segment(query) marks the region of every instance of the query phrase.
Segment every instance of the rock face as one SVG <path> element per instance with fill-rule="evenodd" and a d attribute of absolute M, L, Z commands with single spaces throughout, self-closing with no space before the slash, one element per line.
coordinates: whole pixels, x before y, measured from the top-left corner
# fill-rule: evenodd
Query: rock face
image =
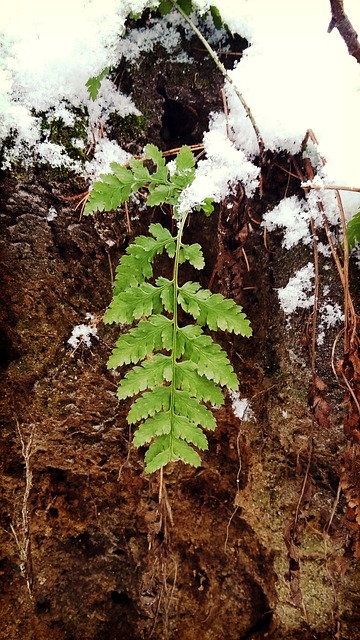
<path fill-rule="evenodd" d="M 209 640 L 257 638 L 339 638 L 351 640 L 358 637 L 356 566 L 349 549 L 350 531 L 344 526 L 342 497 L 337 501 L 340 453 L 347 447 L 340 416 L 341 393 L 331 372 L 331 347 L 334 336 L 329 334 L 317 357 L 318 386 L 311 396 L 333 405 L 330 419 L 317 421 L 308 407 L 308 389 L 312 378 L 303 327 L 310 328 L 308 311 L 288 327 L 278 307 L 275 288 L 284 285 L 293 270 L 310 258 L 301 250 L 291 256 L 285 254 L 275 236 L 266 245 L 256 222 L 268 206 L 281 198 L 286 188 L 297 190 L 284 172 L 273 164 L 264 173 L 264 199 L 251 203 L 251 211 L 240 190 L 207 220 L 192 217 L 187 235 L 204 246 L 207 262 L 202 283 L 233 297 L 243 306 L 252 323 L 254 335 L 250 340 L 218 335 L 239 376 L 241 396 L 250 399 L 253 415 L 236 416 L 229 396 L 222 408 L 215 409 L 218 426 L 199 470 L 176 464 L 165 470 L 160 504 L 158 475 L 144 475 L 141 451 L 134 451 L 126 419 L 129 403 L 116 401 L 116 377 L 105 366 L 119 329 L 105 327 L 100 319 L 111 298 L 111 274 L 131 238 L 122 212 L 82 220 L 70 197 L 86 188 L 72 180 L 46 179 L 46 173 L 22 177 L 3 175 L 0 205 L 1 239 L 1 385 L 3 390 L 1 426 L 2 494 L 2 590 L 1 627 L 7 640 L 135 640 L 146 639 Z M 82 343 L 74 351 L 67 342 L 75 325 L 90 322 L 99 330 L 89 349 Z M 149 223 L 162 213 L 149 211 L 133 222 L 132 234 L 145 233 Z M 149 124 L 155 136 L 149 142 L 160 142 L 161 109 Z M 157 69 L 149 79 L 157 108 L 162 100 L 156 92 Z M 212 93 L 202 88 L 203 102 L 212 104 Z M 58 216 L 48 220 L 49 207 L 55 207 Z M 134 92 L 140 84 L 139 76 L 133 76 Z M 329 278 L 329 285 L 337 296 L 337 284 Z"/>

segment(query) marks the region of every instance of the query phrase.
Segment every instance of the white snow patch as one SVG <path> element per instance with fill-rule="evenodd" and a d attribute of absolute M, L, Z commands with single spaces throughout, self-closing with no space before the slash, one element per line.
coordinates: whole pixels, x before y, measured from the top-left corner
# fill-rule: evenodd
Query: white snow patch
<path fill-rule="evenodd" d="M 46 218 L 47 221 L 50 222 L 57 218 L 58 214 L 55 208 L 56 207 L 50 206 Z"/>
<path fill-rule="evenodd" d="M 230 391 L 230 397 L 232 404 L 232 408 L 235 416 L 241 420 L 247 422 L 251 421 L 255 419 L 254 413 L 251 407 L 250 401 L 245 398 L 241 398 L 239 391 Z"/>
<path fill-rule="evenodd" d="M 246 195 L 250 197 L 254 192 L 258 185 L 259 168 L 249 161 L 241 149 L 237 149 L 227 136 L 225 115 L 217 114 L 213 119 L 209 130 L 204 136 L 204 145 L 207 156 L 205 160 L 200 160 L 197 166 L 194 181 L 183 192 L 180 197 L 178 209 L 180 214 L 187 212 L 203 203 L 206 198 L 211 198 L 216 202 L 223 200 L 239 181 L 245 185 Z"/>
<path fill-rule="evenodd" d="M 309 262 L 307 265 L 302 268 L 291 278 L 286 286 L 277 290 L 280 305 L 285 314 L 291 314 L 299 308 L 310 308 L 314 302 L 314 297 L 312 293 L 313 287 L 312 280 L 315 276 L 313 264 Z"/>
<path fill-rule="evenodd" d="M 94 338 L 98 339 L 97 330 L 96 326 L 93 325 L 94 317 L 91 313 L 86 313 L 85 318 L 88 324 L 83 323 L 75 326 L 72 331 L 71 335 L 67 342 L 73 349 L 77 349 L 80 344 L 85 346 L 90 349 L 91 345 L 91 340 Z"/>
<path fill-rule="evenodd" d="M 309 227 L 310 216 L 311 216 L 309 208 L 305 200 L 301 200 L 296 196 L 285 198 L 273 209 L 265 214 L 262 224 L 269 232 L 279 227 L 284 228 L 284 237 L 281 245 L 288 250 L 300 241 L 308 244 L 311 239 Z"/>
<path fill-rule="evenodd" d="M 89 141 L 91 137 L 90 127 L 100 120 L 105 129 L 109 114 L 114 111 L 122 115 L 139 112 L 129 96 L 122 95 L 108 78 L 103 80 L 97 101 L 91 102 L 85 85 L 87 80 L 109 66 L 116 68 L 122 57 L 135 63 L 141 51 L 150 51 L 158 43 L 176 56 L 183 56 L 178 28 L 181 24 L 187 39 L 192 34 L 176 10 L 161 18 L 149 16 L 146 29 L 126 30 L 125 25 L 128 14 L 140 15 L 145 8 L 158 6 L 158 0 L 65 0 L 56 4 L 38 0 L 14 0 L 2 7 L 0 42 L 0 140 L 16 135 L 13 148 L 5 151 L 4 168 L 19 158 L 26 163 L 33 159 L 61 164 L 81 173 L 81 164 L 70 160 L 62 149 L 44 139 L 39 114 L 44 112 L 60 118 L 70 126 L 74 119 L 74 107 L 89 110 Z M 225 34 L 212 27 L 212 18 L 198 19 L 211 5 L 217 6 L 224 21 L 231 31 L 247 38 L 250 45 L 230 74 L 251 109 L 268 149 L 298 152 L 307 129 L 313 129 L 319 141 L 319 150 L 328 161 L 320 174 L 325 183 L 356 187 L 359 183 L 357 155 L 360 145 L 360 70 L 337 30 L 327 33 L 330 16 L 329 0 L 304 0 L 300 3 L 276 0 L 195 0 L 196 13 L 192 16 L 211 43 L 219 43 Z M 199 164 L 194 185 L 184 196 L 184 210 L 202 202 L 205 197 L 223 198 L 239 179 L 250 196 L 257 185 L 258 169 L 249 161 L 259 152 L 255 134 L 242 106 L 232 87 L 226 83 L 229 110 L 228 125 L 231 141 L 226 140 L 224 116 L 216 116 L 204 141 L 208 158 Z M 334 195 L 324 191 L 309 194 L 308 207 L 317 224 L 321 224 L 317 205 L 319 198 L 326 199 L 326 212 L 331 221 L 338 215 Z M 347 217 L 354 215 L 360 207 L 360 194 L 343 191 L 342 195 Z M 355 29 L 360 33 L 360 3 L 356 0 L 346 0 L 346 11 Z M 285 245 L 292 246 L 306 220 L 307 213 L 304 206 L 295 216 L 296 231 L 286 237 Z M 293 208 L 289 213 L 289 228 L 292 224 Z M 88 166 L 93 177 L 97 171 Z"/>
<path fill-rule="evenodd" d="M 106 138 L 101 138 L 96 145 L 93 160 L 85 162 L 85 170 L 88 177 L 90 178 L 91 182 L 95 182 L 101 174 L 105 174 L 111 171 L 110 164 L 113 162 L 123 165 L 130 161 L 131 155 L 120 147 L 115 141 L 111 141 Z"/>
<path fill-rule="evenodd" d="M 336 303 L 331 303 L 328 301 L 322 305 L 319 310 L 319 320 L 317 340 L 317 344 L 320 346 L 323 344 L 326 336 L 326 332 L 328 329 L 333 328 L 338 324 L 344 322 L 344 315 L 342 310 L 340 306 Z"/>

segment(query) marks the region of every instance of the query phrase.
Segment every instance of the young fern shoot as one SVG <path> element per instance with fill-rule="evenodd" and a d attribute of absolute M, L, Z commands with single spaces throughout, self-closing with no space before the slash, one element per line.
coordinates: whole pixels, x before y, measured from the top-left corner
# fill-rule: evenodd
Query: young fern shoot
<path fill-rule="evenodd" d="M 138 236 L 128 248 L 117 268 L 112 301 L 104 316 L 105 323 L 137 324 L 127 332 L 121 334 L 108 361 L 108 368 L 113 369 L 129 364 L 134 365 L 120 382 L 117 394 L 119 399 L 136 397 L 127 417 L 129 424 L 138 424 L 133 441 L 136 447 L 149 445 L 145 456 L 145 470 L 151 473 L 171 462 L 180 460 L 196 467 L 202 463 L 198 451 L 208 449 L 208 440 L 202 429 L 212 430 L 216 428 L 215 418 L 205 403 L 220 405 L 224 402 L 221 387 L 237 390 L 238 380 L 224 350 L 202 329 L 207 326 L 212 332 L 220 329 L 247 336 L 251 335 L 250 324 L 242 310 L 234 301 L 212 293 L 195 282 L 178 283 L 180 265 L 187 261 L 196 269 L 204 268 L 204 259 L 201 247 L 198 243 L 188 245 L 183 242 L 183 233 L 188 213 L 178 220 L 178 230 L 175 236 L 159 223 L 149 225 L 150 236 Z M 183 147 L 176 158 L 174 171 L 170 173 L 160 152 L 155 146 L 147 145 L 144 156 L 156 164 L 156 171 L 150 174 L 143 161 L 132 160 L 128 168 L 112 163 L 113 174 L 101 176 L 101 181 L 95 184 L 86 207 L 86 213 L 115 208 L 137 190 L 147 188 L 149 205 L 168 203 L 174 205 L 174 216 L 178 218 L 176 209 L 181 193 L 195 178 L 194 156 L 188 147 Z M 173 262 L 172 279 L 159 276 L 154 279 L 154 259 L 164 251 Z M 193 319 L 190 323 L 181 325 L 178 318 L 180 309 Z M 212 208 L 207 201 L 203 207 L 208 214 Z"/>

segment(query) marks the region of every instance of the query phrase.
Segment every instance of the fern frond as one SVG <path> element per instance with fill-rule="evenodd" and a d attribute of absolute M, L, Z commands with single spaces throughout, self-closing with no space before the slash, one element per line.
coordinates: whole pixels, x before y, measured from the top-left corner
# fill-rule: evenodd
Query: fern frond
<path fill-rule="evenodd" d="M 121 335 L 108 361 L 108 367 L 114 369 L 125 364 L 136 363 L 149 355 L 154 351 L 159 351 L 163 349 L 170 350 L 172 345 L 173 335 L 173 323 L 169 319 L 162 315 L 153 315 L 146 321 L 142 321 L 127 333 Z"/>
<path fill-rule="evenodd" d="M 123 169 L 122 175 L 124 179 L 122 181 L 117 175 L 111 174 L 100 175 L 100 180 L 94 183 L 84 209 L 84 215 L 88 215 L 96 211 L 110 211 L 116 209 L 128 199 L 132 191 L 132 187 L 133 177 L 130 171 L 113 162 L 112 165 L 116 165 L 119 169 Z"/>
<path fill-rule="evenodd" d="M 114 322 L 122 324 L 130 324 L 136 319 L 149 316 L 154 313 L 157 314 L 161 312 L 163 307 L 161 296 L 161 288 L 146 282 L 144 282 L 138 286 L 123 291 L 114 297 L 104 316 L 104 321 L 109 324 Z"/>
<path fill-rule="evenodd" d="M 200 455 L 190 446 L 185 442 L 176 438 L 172 438 L 168 435 L 162 435 L 155 440 L 150 446 L 145 455 L 146 470 L 149 474 L 159 469 L 172 461 L 176 461 L 180 460 L 195 467 L 199 466 L 201 463 Z"/>
<path fill-rule="evenodd" d="M 191 396 L 189 392 L 180 390 L 175 390 L 174 397 L 174 409 L 176 414 L 186 417 L 197 425 L 200 425 L 209 430 L 215 430 L 216 426 L 216 422 L 212 412 L 205 407 L 197 398 Z"/>
<path fill-rule="evenodd" d="M 198 374 L 202 375 L 216 383 L 234 390 L 238 389 L 238 382 L 237 377 L 225 353 L 218 344 L 214 342 L 210 336 L 203 334 L 194 337 L 186 330 L 178 329 L 185 337 L 185 354 L 190 360 L 196 364 Z"/>
<path fill-rule="evenodd" d="M 190 446 L 182 440 L 174 438 L 172 443 L 173 455 L 175 460 L 181 460 L 185 463 L 195 467 L 199 467 L 201 463 L 201 459 L 198 453 Z"/>
<path fill-rule="evenodd" d="M 120 382 L 117 394 L 119 399 L 137 396 L 128 414 L 128 424 L 139 424 L 134 434 L 134 446 L 150 445 L 145 455 L 146 471 L 150 473 L 173 461 L 180 460 L 197 467 L 201 461 L 197 450 L 207 449 L 208 441 L 202 429 L 215 430 L 216 424 L 213 414 L 204 404 L 221 405 L 224 400 L 221 386 L 237 389 L 238 381 L 225 352 L 201 329 L 205 324 L 212 330 L 222 329 L 246 336 L 251 336 L 251 328 L 242 309 L 231 300 L 202 288 L 199 283 L 189 282 L 179 287 L 179 266 L 187 260 L 196 270 L 204 267 L 203 251 L 198 243 L 184 244 L 182 238 L 187 214 L 180 217 L 176 238 L 161 224 L 150 224 L 148 236 L 138 236 L 127 249 L 116 270 L 112 301 L 103 318 L 107 323 L 132 324 L 137 321 L 137 325 L 119 337 L 107 364 L 110 369 L 129 364 L 135 365 Z M 160 150 L 152 144 L 145 147 L 145 158 L 154 164 L 151 168 L 139 159 L 132 159 L 127 167 L 112 163 L 112 174 L 104 175 L 94 186 L 87 205 L 87 211 L 115 209 L 132 194 L 139 189 L 147 189 L 148 205 L 171 204 L 176 218 L 179 199 L 185 187 L 191 184 L 195 176 L 195 159 L 190 147 L 182 147 L 170 171 Z M 173 262 L 172 278 L 154 277 L 153 264 L 156 257 L 165 252 Z M 178 318 L 180 307 L 196 319 L 196 324 L 179 327 Z M 208 215 L 212 209 L 211 200 L 206 198 L 201 206 Z"/>
<path fill-rule="evenodd" d="M 170 437 L 167 435 L 162 435 L 157 438 L 150 446 L 145 455 L 145 461 L 146 469 L 148 473 L 153 473 L 173 460 L 174 460 L 174 454 L 170 446 Z"/>
<path fill-rule="evenodd" d="M 184 361 L 175 363 L 175 377 L 174 384 L 177 388 L 188 392 L 191 396 L 196 397 L 200 400 L 219 406 L 223 404 L 224 398 L 221 389 L 211 380 L 199 374 L 195 363 L 190 361 Z"/>
<path fill-rule="evenodd" d="M 142 424 L 138 428 L 134 434 L 133 442 L 135 447 L 139 447 L 150 442 L 156 437 L 158 436 L 170 434 L 173 426 L 172 423 L 173 417 L 170 411 L 160 412 L 149 418 Z"/>
<path fill-rule="evenodd" d="M 182 308 L 196 319 L 198 324 L 202 326 L 206 324 L 211 330 L 215 330 L 219 329 L 233 332 L 248 337 L 252 335 L 250 324 L 244 313 L 242 313 L 242 308 L 232 300 L 224 298 L 221 294 L 212 294 L 208 289 L 202 289 L 199 283 L 187 282 L 179 289 L 178 301 Z"/>
<path fill-rule="evenodd" d="M 356 244 L 360 242 L 360 211 L 353 216 L 347 225 L 347 234 L 349 247 L 352 251 Z"/>
<path fill-rule="evenodd" d="M 166 183 L 168 176 L 168 170 L 165 163 L 165 159 L 160 150 L 156 146 L 152 144 L 147 144 L 144 150 L 145 154 L 145 158 L 152 161 L 157 166 L 156 173 L 151 174 L 151 178 L 154 184 L 161 183 Z"/>
<path fill-rule="evenodd" d="M 127 418 L 128 424 L 134 424 L 150 416 L 150 417 L 163 410 L 168 411 L 170 406 L 171 388 L 170 386 L 163 386 L 159 387 L 155 387 L 153 390 L 144 392 L 141 396 L 139 396 L 133 404 L 128 414 Z"/>
<path fill-rule="evenodd" d="M 166 356 L 162 354 L 156 354 L 152 359 L 146 360 L 139 366 L 136 366 L 129 371 L 121 381 L 119 385 L 117 395 L 119 399 L 124 399 L 135 395 L 147 389 L 153 389 L 162 384 L 164 380 L 171 382 L 173 372 L 171 356 Z"/>
<path fill-rule="evenodd" d="M 172 433 L 174 434 L 174 438 L 185 440 L 187 442 L 192 444 L 201 450 L 205 450 L 208 449 L 208 442 L 206 437 L 202 430 L 192 422 L 186 417 L 182 416 L 177 416 L 175 413 L 173 417 Z"/>
<path fill-rule="evenodd" d="M 180 251 L 180 255 L 179 262 L 182 263 L 188 260 L 192 266 L 199 270 L 203 269 L 205 265 L 205 261 L 201 247 L 198 243 L 196 243 L 189 245 L 182 245 Z"/>
<path fill-rule="evenodd" d="M 152 263 L 156 255 L 162 254 L 164 250 L 168 253 L 169 257 L 173 259 L 175 252 L 175 240 L 167 229 L 158 223 L 150 225 L 149 230 L 153 237 L 145 236 L 138 236 L 132 244 L 126 249 L 126 253 L 121 259 L 116 271 L 113 294 L 116 295 L 128 288 L 141 283 L 146 279 L 153 277 L 153 272 Z"/>

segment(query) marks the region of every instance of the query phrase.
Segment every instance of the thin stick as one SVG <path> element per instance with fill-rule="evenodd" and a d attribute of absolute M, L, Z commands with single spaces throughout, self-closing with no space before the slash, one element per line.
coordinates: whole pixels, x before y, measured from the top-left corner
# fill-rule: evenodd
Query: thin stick
<path fill-rule="evenodd" d="M 325 530 L 328 533 L 332 523 L 337 507 L 340 497 L 341 492 L 341 488 L 340 481 L 339 483 L 335 500 L 333 506 L 328 523 L 327 524 Z"/>
<path fill-rule="evenodd" d="M 230 141 L 231 139 L 231 132 L 228 119 L 229 115 L 228 107 L 225 93 L 224 88 L 222 88 L 220 94 L 221 92 L 221 96 L 223 104 L 223 108 L 226 121 L 227 138 L 228 137 Z"/>
<path fill-rule="evenodd" d="M 131 234 L 132 232 L 131 222 L 130 219 L 128 205 L 126 201 L 124 203 L 126 221 L 126 225 L 128 233 Z"/>
<path fill-rule="evenodd" d="M 176 2 L 175 0 L 170 0 L 175 8 L 182 16 L 200 40 L 208 52 L 210 56 L 219 70 L 230 84 L 233 88 L 241 103 L 251 123 L 257 138 L 260 156 L 263 156 L 265 145 L 262 136 L 252 113 L 245 99 L 233 80 L 213 49 L 189 17 Z"/>
<path fill-rule="evenodd" d="M 323 190 L 345 191 L 354 192 L 360 192 L 360 187 L 349 187 L 342 185 L 326 185 L 328 184 L 320 185 L 308 184 L 306 181 L 302 186 L 302 187 L 307 189 L 307 188 L 320 191 Z"/>

